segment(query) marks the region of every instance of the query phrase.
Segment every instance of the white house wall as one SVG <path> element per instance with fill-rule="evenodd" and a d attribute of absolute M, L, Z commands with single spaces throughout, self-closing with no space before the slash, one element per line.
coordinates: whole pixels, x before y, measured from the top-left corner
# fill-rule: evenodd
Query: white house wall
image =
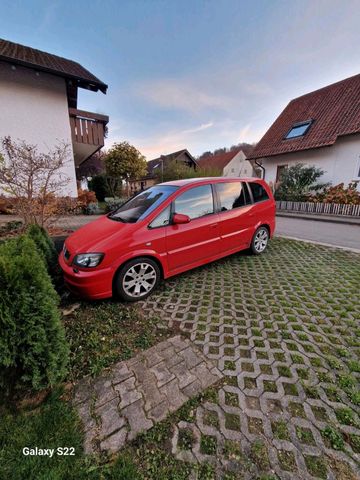
<path fill-rule="evenodd" d="M 320 179 L 321 182 L 331 182 L 334 186 L 342 182 L 346 185 L 356 180 L 360 180 L 357 176 L 359 174 L 360 162 L 360 134 L 340 137 L 333 146 L 286 154 L 265 158 L 261 160 L 266 170 L 265 179 L 268 183 L 276 181 L 277 167 L 283 165 L 293 166 L 298 163 L 313 165 L 325 171 L 324 175 Z"/>
<path fill-rule="evenodd" d="M 8 63 L 0 62 L 0 138 L 10 135 L 14 141 L 19 139 L 38 146 L 39 151 L 45 152 L 51 150 L 58 142 L 63 142 L 69 145 L 69 162 L 62 172 L 69 178 L 68 186 L 60 193 L 64 195 L 77 196 L 77 191 L 70 125 L 67 100 L 65 79 L 19 66 L 13 67 Z"/>
<path fill-rule="evenodd" d="M 236 154 L 228 164 L 224 167 L 223 172 L 223 176 L 228 177 L 250 177 L 254 176 L 252 167 L 250 163 L 246 158 L 243 152 L 241 151 Z"/>

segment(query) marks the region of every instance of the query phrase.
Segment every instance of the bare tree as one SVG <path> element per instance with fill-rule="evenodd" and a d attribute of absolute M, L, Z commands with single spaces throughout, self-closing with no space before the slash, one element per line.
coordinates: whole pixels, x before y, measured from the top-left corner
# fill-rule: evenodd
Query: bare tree
<path fill-rule="evenodd" d="M 15 142 L 8 136 L 1 139 L 1 143 L 3 155 L 0 155 L 0 189 L 12 199 L 14 213 L 18 215 L 23 219 L 25 226 L 34 223 L 45 227 L 60 213 L 58 197 L 64 187 L 68 184 L 69 177 L 62 172 L 69 160 L 69 146 L 65 144 L 59 144 L 47 153 L 39 152 L 37 146 L 29 144 L 24 141 Z"/>

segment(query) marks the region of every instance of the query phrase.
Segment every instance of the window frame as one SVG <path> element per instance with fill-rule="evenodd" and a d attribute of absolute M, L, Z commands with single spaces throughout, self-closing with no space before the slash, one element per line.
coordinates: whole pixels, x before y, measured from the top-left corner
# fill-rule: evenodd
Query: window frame
<path fill-rule="evenodd" d="M 288 164 L 278 164 L 277 167 L 276 174 L 276 178 L 275 182 L 281 181 L 280 180 L 280 178 L 282 169 L 290 168 Z"/>
<path fill-rule="evenodd" d="M 313 120 L 311 119 L 308 120 L 294 123 L 288 131 L 284 137 L 284 140 L 290 140 L 298 138 L 303 137 L 306 135 L 310 128 L 313 123 Z M 305 125 L 307 125 L 307 127 L 304 132 L 298 135 L 293 136 L 289 137 L 288 136 L 292 130 L 296 128 Z"/>
<path fill-rule="evenodd" d="M 191 223 L 195 221 L 203 218 L 208 217 L 217 213 L 216 206 L 216 201 L 215 196 L 214 185 L 211 183 L 205 183 L 207 184 L 196 185 L 190 186 L 192 187 L 180 193 L 172 200 L 171 204 L 170 221 L 169 226 L 174 225 L 172 221 L 173 220 L 173 216 L 176 212 L 175 211 L 175 203 L 176 199 L 187 192 L 196 188 L 202 187 L 205 186 L 210 186 L 212 196 L 213 212 L 207 214 L 200 217 L 192 218 L 190 219 Z"/>
<path fill-rule="evenodd" d="M 218 182 L 214 184 L 213 184 L 216 195 L 217 204 L 216 207 L 216 213 L 221 214 L 229 213 L 230 212 L 236 210 L 241 209 L 253 204 L 253 198 L 251 194 L 251 190 L 247 187 L 247 182 L 240 180 L 239 181 L 235 181 L 231 182 L 227 181 L 223 182 Z M 221 208 L 220 193 L 218 190 L 217 185 L 226 184 L 228 183 L 241 183 L 243 188 L 248 188 L 249 197 L 250 199 L 250 203 L 245 203 L 244 205 L 234 208 L 230 210 L 222 211 Z M 244 198 L 246 201 L 246 197 L 244 192 Z"/>
<path fill-rule="evenodd" d="M 354 181 L 359 181 L 360 179 L 360 156 L 359 154 L 355 169 Z"/>

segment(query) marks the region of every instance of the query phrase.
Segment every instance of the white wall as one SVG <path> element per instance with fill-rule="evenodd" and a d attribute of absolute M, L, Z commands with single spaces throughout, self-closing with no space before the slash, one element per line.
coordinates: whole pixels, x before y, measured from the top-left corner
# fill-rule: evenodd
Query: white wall
<path fill-rule="evenodd" d="M 351 182 L 355 180 L 360 180 L 359 174 L 360 162 L 360 134 L 339 137 L 335 144 L 330 147 L 326 147 L 299 152 L 290 153 L 262 159 L 262 163 L 266 170 L 265 179 L 268 182 L 275 182 L 276 178 L 277 166 L 284 165 L 292 166 L 297 163 L 301 163 L 318 167 L 325 171 L 324 175 L 318 180 L 321 182 L 330 182 L 335 185 L 343 182 L 346 186 Z"/>
<path fill-rule="evenodd" d="M 246 158 L 243 151 L 239 151 L 237 155 L 235 155 L 229 163 L 224 167 L 223 172 L 223 176 L 230 177 L 235 177 L 233 176 L 242 177 L 250 177 L 254 176 L 254 172 L 252 167 L 250 163 Z"/>
<path fill-rule="evenodd" d="M 14 140 L 19 139 L 38 146 L 39 151 L 45 152 L 51 150 L 58 142 L 64 142 L 69 145 L 69 161 L 63 171 L 69 179 L 68 185 L 60 195 L 77 196 L 76 178 L 67 101 L 65 80 L 59 77 L 18 66 L 14 70 L 9 63 L 0 62 L 0 138 L 10 135 Z"/>

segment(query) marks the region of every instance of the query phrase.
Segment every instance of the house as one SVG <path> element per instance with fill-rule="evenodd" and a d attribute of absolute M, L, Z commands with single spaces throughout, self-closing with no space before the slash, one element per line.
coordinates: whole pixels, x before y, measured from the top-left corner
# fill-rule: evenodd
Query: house
<path fill-rule="evenodd" d="M 161 156 L 147 162 L 147 168 L 148 172 L 147 175 L 139 179 L 132 179 L 129 181 L 130 193 L 134 193 L 136 192 L 152 186 L 157 183 L 162 181 L 162 173 L 166 167 L 170 165 L 173 162 L 178 163 L 182 163 L 195 170 L 197 166 L 197 162 L 187 149 L 183 149 L 176 152 Z"/>
<path fill-rule="evenodd" d="M 249 177 L 256 176 L 254 169 L 250 162 L 247 160 L 247 156 L 251 153 L 252 147 L 240 147 L 238 148 L 227 152 L 209 156 L 198 160 L 199 167 L 201 167 L 220 171 L 222 176 L 229 177 Z"/>
<path fill-rule="evenodd" d="M 46 152 L 62 141 L 70 146 L 71 158 L 63 172 L 69 179 L 68 185 L 63 195 L 77 196 L 77 187 L 75 169 L 83 162 L 104 145 L 108 116 L 78 109 L 78 89 L 81 88 L 95 92 L 100 91 L 106 95 L 107 85 L 79 64 L 74 61 L 5 40 L 0 39 L 0 103 L 1 107 L 0 124 L 0 137 L 9 136 L 38 146 L 39 151 Z"/>
<path fill-rule="evenodd" d="M 268 182 L 276 182 L 280 179 L 281 173 L 284 169 L 298 163 L 317 166 L 325 172 L 321 178 L 321 182 L 330 182 L 334 185 L 341 183 L 347 184 L 351 182 L 360 180 L 360 75 L 356 75 L 299 97 L 291 101 L 261 139 L 249 157 L 253 163 L 262 165 L 262 177 Z"/>

